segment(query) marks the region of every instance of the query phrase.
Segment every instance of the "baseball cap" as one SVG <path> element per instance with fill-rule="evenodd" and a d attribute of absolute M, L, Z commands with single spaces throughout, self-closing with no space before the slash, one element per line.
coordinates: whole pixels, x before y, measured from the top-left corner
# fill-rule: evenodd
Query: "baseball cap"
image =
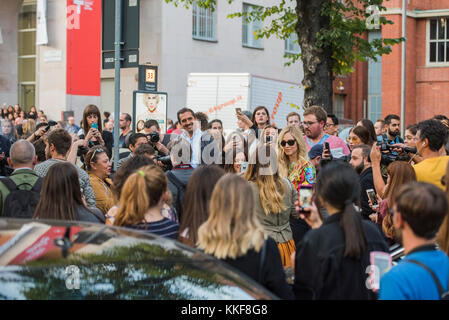
<path fill-rule="evenodd" d="M 316 145 L 312 147 L 308 153 L 308 155 L 310 159 L 311 160 L 315 159 L 317 156 L 321 156 L 323 152 L 323 145 L 321 144 L 316 144 Z"/>
<path fill-rule="evenodd" d="M 243 114 L 250 119 L 251 119 L 252 115 L 252 112 L 248 110 L 246 110 L 242 111 Z"/>

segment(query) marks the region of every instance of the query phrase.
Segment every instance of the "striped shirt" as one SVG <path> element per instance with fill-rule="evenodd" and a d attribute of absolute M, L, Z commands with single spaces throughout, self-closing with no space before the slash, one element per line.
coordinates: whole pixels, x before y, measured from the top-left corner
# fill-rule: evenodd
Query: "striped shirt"
<path fill-rule="evenodd" d="M 177 239 L 179 231 L 179 224 L 171 220 L 164 217 L 163 219 L 158 221 L 154 222 L 141 223 L 137 225 L 132 225 L 127 227 L 131 228 L 144 231 L 158 235 L 164 237 L 175 239 Z"/>

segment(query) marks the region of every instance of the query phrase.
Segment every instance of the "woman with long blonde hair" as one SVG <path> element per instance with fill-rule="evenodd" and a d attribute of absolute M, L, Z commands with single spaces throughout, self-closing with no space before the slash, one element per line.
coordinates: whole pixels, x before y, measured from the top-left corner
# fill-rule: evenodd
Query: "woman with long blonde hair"
<path fill-rule="evenodd" d="M 177 223 L 162 216 L 161 211 L 168 196 L 168 181 L 162 169 L 154 165 L 149 165 L 141 168 L 128 177 L 123 187 L 118 205 L 119 209 L 114 218 L 114 225 L 127 227 L 142 230 L 156 234 L 160 236 L 176 239 L 178 235 L 179 227 Z"/>
<path fill-rule="evenodd" d="M 255 210 L 259 220 L 267 233 L 271 237 L 277 242 L 283 265 L 287 267 L 291 266 L 290 256 L 295 250 L 295 243 L 292 236 L 292 232 L 289 221 L 291 216 L 297 217 L 294 204 L 297 198 L 296 190 L 291 182 L 286 178 L 281 178 L 277 172 L 277 159 L 275 150 L 269 145 L 262 145 L 251 156 L 247 169 L 245 173 L 245 177 L 250 183 L 255 203 Z"/>
<path fill-rule="evenodd" d="M 198 239 L 197 244 L 199 249 L 224 261 L 244 273 L 270 290 L 281 298 L 286 299 L 293 298 L 291 290 L 287 284 L 279 253 L 275 241 L 267 236 L 254 211 L 254 203 L 250 185 L 240 176 L 233 174 L 225 174 L 217 183 L 212 194 L 209 208 L 210 214 L 208 218 L 198 229 Z"/>
<path fill-rule="evenodd" d="M 312 185 L 315 183 L 316 175 L 316 171 L 314 166 L 309 160 L 306 144 L 301 131 L 295 126 L 288 126 L 283 129 L 279 135 L 278 144 L 278 153 L 279 175 L 290 180 L 298 191 L 302 185 Z M 296 245 L 301 241 L 305 234 L 310 228 L 304 220 L 292 217 L 290 220 L 290 224 L 292 231 L 294 240 Z"/>

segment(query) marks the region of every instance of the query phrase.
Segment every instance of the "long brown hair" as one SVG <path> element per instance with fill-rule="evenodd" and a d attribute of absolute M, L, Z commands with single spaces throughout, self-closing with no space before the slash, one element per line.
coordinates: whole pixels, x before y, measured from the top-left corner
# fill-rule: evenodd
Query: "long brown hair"
<path fill-rule="evenodd" d="M 77 214 L 76 216 L 77 207 L 84 206 L 81 195 L 81 192 L 77 170 L 74 165 L 68 162 L 61 162 L 51 166 L 46 175 L 43 184 L 40 200 L 35 210 L 33 218 L 46 219 L 69 220 L 77 220 Z"/>
<path fill-rule="evenodd" d="M 275 150 L 268 145 L 262 145 L 252 154 L 244 177 L 249 181 L 257 184 L 262 207 L 266 215 L 271 214 L 277 214 L 285 210 L 286 208 L 283 202 L 283 198 L 285 194 L 284 186 L 278 174 L 277 165 L 277 158 Z"/>
<path fill-rule="evenodd" d="M 88 132 L 90 128 L 90 127 L 88 123 L 87 118 L 89 115 L 93 114 L 97 115 L 98 120 L 97 121 L 98 126 L 98 130 L 101 134 L 102 130 L 102 125 L 101 114 L 97 106 L 92 104 L 90 104 L 85 107 L 83 114 L 82 123 L 82 127 L 84 131 L 84 133 L 86 136 Z"/>
<path fill-rule="evenodd" d="M 408 162 L 402 161 L 396 161 L 389 164 L 387 168 L 387 172 L 390 177 L 390 182 L 385 190 L 383 198 L 387 200 L 388 208 L 392 208 L 394 203 L 393 202 L 397 195 L 399 188 L 403 185 L 411 182 L 416 181 L 416 176 L 415 172 L 413 168 Z M 392 218 L 388 211 L 382 222 L 382 227 L 383 231 L 386 235 L 392 239 L 396 238 L 395 237 L 395 233 Z"/>
<path fill-rule="evenodd" d="M 245 255 L 250 249 L 254 249 L 256 252 L 260 251 L 266 237 L 264 230 L 258 219 L 254 210 L 254 203 L 251 188 L 248 183 L 242 177 L 232 174 L 225 174 L 217 183 L 212 194 L 210 205 L 210 215 L 206 222 L 202 224 L 198 230 L 198 247 L 208 254 L 214 255 L 218 259 L 232 258 L 233 259 Z"/>
<path fill-rule="evenodd" d="M 449 255 L 449 220 L 448 215 L 449 217 L 449 211 L 448 213 L 444 219 L 442 224 L 438 232 L 437 237 L 437 242 L 442 250 L 448 255 Z M 446 189 L 446 195 L 449 202 L 449 161 L 447 167 L 446 172 L 446 174 L 443 178 L 445 183 Z"/>
<path fill-rule="evenodd" d="M 155 165 L 150 165 L 142 168 L 130 175 L 123 187 L 119 203 L 119 208 L 114 220 L 114 225 L 118 226 L 135 225 L 144 222 L 146 212 L 151 208 L 157 205 L 163 195 L 163 193 L 167 191 L 168 181 L 166 176 L 161 168 Z"/>
<path fill-rule="evenodd" d="M 210 165 L 197 168 L 193 173 L 189 180 L 185 190 L 183 210 L 180 221 L 180 236 L 188 228 L 188 242 L 194 245 L 197 241 L 198 237 L 197 233 L 199 226 L 209 218 L 209 204 L 212 192 L 217 182 L 225 173 L 223 169 L 216 165 Z"/>

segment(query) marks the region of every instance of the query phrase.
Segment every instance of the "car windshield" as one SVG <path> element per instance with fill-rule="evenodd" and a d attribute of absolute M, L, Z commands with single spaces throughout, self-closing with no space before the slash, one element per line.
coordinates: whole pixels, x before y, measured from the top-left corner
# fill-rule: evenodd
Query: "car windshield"
<path fill-rule="evenodd" d="M 36 222 L 24 223 L 10 220 L 5 224 L 5 219 L 0 219 L 0 298 L 7 299 L 171 299 L 201 300 L 210 299 L 270 299 L 275 297 L 245 276 L 215 259 L 196 250 L 184 246 L 176 241 L 120 228 L 115 228 L 95 225 Z"/>

